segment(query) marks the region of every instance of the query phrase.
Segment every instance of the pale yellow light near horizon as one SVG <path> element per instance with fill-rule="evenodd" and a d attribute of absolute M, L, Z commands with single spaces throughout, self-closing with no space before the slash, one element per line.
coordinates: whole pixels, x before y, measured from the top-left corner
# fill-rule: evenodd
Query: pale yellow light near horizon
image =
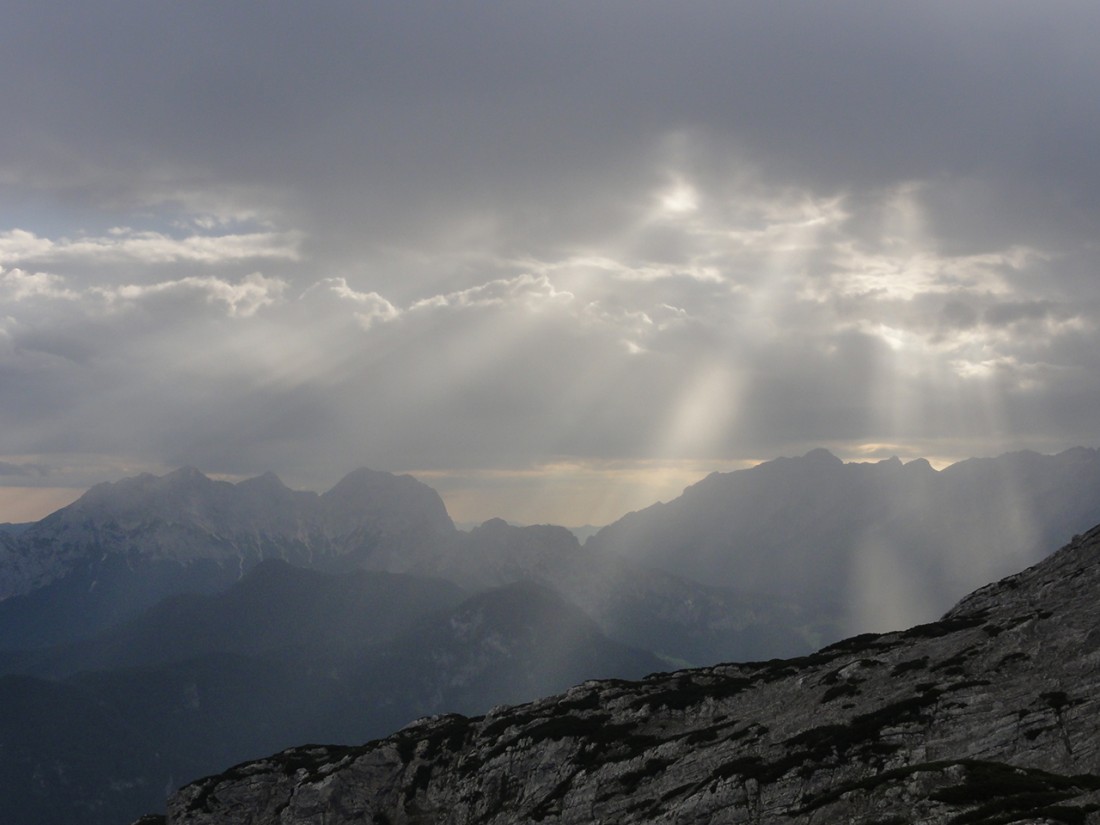
<path fill-rule="evenodd" d="M 557 524 L 566 526 L 603 525 L 613 522 L 627 513 L 678 497 L 684 489 L 715 471 L 726 472 L 755 465 L 757 460 L 731 462 L 677 461 L 620 462 L 610 466 L 578 461 L 565 461 L 522 470 L 486 470 L 462 472 L 431 471 L 410 473 L 440 492 L 452 518 L 458 523 L 475 524 L 497 516 L 515 524 Z"/>
<path fill-rule="evenodd" d="M 687 488 L 714 472 L 724 473 L 747 469 L 780 456 L 734 460 L 641 461 L 611 463 L 563 461 L 525 469 L 439 470 L 403 470 L 439 492 L 452 519 L 461 524 L 477 524 L 492 518 L 502 518 L 514 524 L 555 524 L 572 527 L 606 525 L 630 512 L 676 498 Z M 0 523 L 34 522 L 77 500 L 88 489 L 83 487 L 0 487 Z M 872 463 L 896 456 L 906 462 L 923 457 L 938 471 L 967 456 L 922 455 L 903 444 L 868 443 L 852 445 L 827 445 L 843 461 Z M 237 483 L 249 476 L 206 473 L 213 479 Z M 154 466 L 146 470 L 158 476 L 172 470 Z M 334 477 L 330 484 L 313 492 L 322 492 L 340 479 Z M 139 470 L 128 468 L 125 475 L 137 475 Z"/>
<path fill-rule="evenodd" d="M 23 523 L 37 521 L 78 499 L 85 492 L 85 488 L 59 487 L 0 487 L 0 523 Z"/>

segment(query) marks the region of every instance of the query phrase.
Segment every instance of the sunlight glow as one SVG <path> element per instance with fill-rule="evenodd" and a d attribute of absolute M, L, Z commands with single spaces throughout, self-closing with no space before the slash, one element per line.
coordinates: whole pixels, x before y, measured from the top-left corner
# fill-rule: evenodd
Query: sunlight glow
<path fill-rule="evenodd" d="M 53 487 L 0 487 L 0 522 L 21 523 L 39 520 L 76 500 L 85 492 L 85 488 Z"/>
<path fill-rule="evenodd" d="M 606 461 L 562 460 L 525 469 L 503 470 L 410 470 L 411 474 L 438 489 L 453 520 L 462 523 L 479 523 L 492 517 L 503 517 L 516 524 L 606 525 L 629 512 L 678 497 L 686 487 L 698 482 L 713 471 L 727 472 L 755 465 L 757 460 L 726 462 L 700 461 Z"/>
<path fill-rule="evenodd" d="M 654 456 L 665 458 L 699 457 L 713 454 L 723 438 L 734 426 L 738 387 L 726 364 L 715 362 L 696 369 L 679 393 L 678 397 L 672 400 L 671 415 L 664 428 L 660 441 L 654 448 Z"/>
<path fill-rule="evenodd" d="M 906 552 L 892 543 L 888 536 L 865 537 L 855 549 L 852 578 L 849 589 L 853 603 L 849 605 L 849 627 L 845 628 L 845 633 L 872 632 L 885 632 L 904 629 L 929 620 L 926 596 L 929 586 L 919 570 L 911 569 Z"/>
<path fill-rule="evenodd" d="M 684 179 L 676 178 L 670 186 L 658 194 L 658 202 L 661 210 L 660 214 L 671 216 L 679 216 L 697 211 L 699 207 L 699 197 L 695 188 Z"/>
<path fill-rule="evenodd" d="M 536 494 L 552 498 L 545 511 L 563 511 L 563 478 L 599 478 L 569 505 L 603 520 L 677 491 L 666 468 L 727 457 L 751 416 L 743 393 L 760 387 L 784 399 L 783 379 L 810 359 L 830 373 L 815 386 L 823 394 L 850 387 L 873 427 L 856 438 L 769 432 L 772 444 L 800 444 L 813 437 L 831 447 L 898 444 L 897 454 L 951 454 L 943 442 L 982 434 L 990 441 L 1009 432 L 1004 394 L 1040 390 L 1054 368 L 1035 355 L 1044 339 L 1084 329 L 1086 314 L 1040 292 L 1021 289 L 1019 274 L 1043 259 L 1039 251 L 1019 245 L 967 254 L 947 254 L 938 246 L 925 205 L 929 185 L 911 182 L 871 197 L 770 184 L 741 158 L 707 158 L 706 140 L 678 132 L 604 231 L 534 249 L 502 246 L 508 217 L 474 208 L 420 248 L 385 252 L 384 261 L 400 259 L 420 288 L 407 290 L 396 276 L 378 273 L 379 261 L 314 276 L 241 270 L 186 275 L 179 262 L 227 263 L 251 257 L 296 261 L 302 236 L 295 231 L 234 232 L 228 222 L 190 215 L 176 234 L 125 224 L 71 241 L 16 229 L 0 234 L 0 262 L 39 258 L 91 265 L 120 258 L 175 265 L 154 277 L 83 286 L 71 275 L 0 269 L 0 291 L 12 305 L 0 331 L 11 342 L 28 333 L 21 320 L 45 306 L 69 329 L 108 321 L 130 324 L 142 343 L 124 357 L 170 378 L 159 391 L 185 408 L 234 407 L 222 398 L 227 387 L 293 400 L 287 426 L 325 431 L 355 444 L 357 461 L 401 454 L 394 445 L 444 444 L 462 458 L 440 458 L 443 467 L 479 466 L 481 449 L 497 460 L 539 468 L 508 500 L 511 513 L 541 513 Z M 545 457 L 580 454 L 607 460 L 665 462 L 637 477 L 606 470 L 549 469 Z M 442 427 L 432 416 L 443 416 L 455 434 L 435 439 Z"/>

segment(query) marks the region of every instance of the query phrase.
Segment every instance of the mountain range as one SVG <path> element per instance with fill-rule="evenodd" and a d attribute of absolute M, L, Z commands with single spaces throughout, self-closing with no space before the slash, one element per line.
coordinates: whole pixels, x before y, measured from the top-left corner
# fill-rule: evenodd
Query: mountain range
<path fill-rule="evenodd" d="M 78 501 L 38 522 L 0 533 L 0 650 L 45 646 L 87 637 L 176 593 L 219 593 L 264 558 L 327 572 L 366 569 L 446 578 L 470 592 L 528 579 L 556 590 L 590 614 L 613 639 L 652 648 L 671 662 L 703 664 L 724 659 L 799 653 L 848 634 L 932 620 L 968 590 L 1038 560 L 1051 547 L 1100 520 L 1100 451 L 1077 447 L 1054 456 L 1023 452 L 961 462 L 937 472 L 924 460 L 845 463 L 823 450 L 768 462 L 747 470 L 710 475 L 674 500 L 632 513 L 598 532 L 581 547 L 569 530 L 553 526 L 515 527 L 494 519 L 468 532 L 456 529 L 436 491 L 408 476 L 358 469 L 322 495 L 290 490 L 271 473 L 236 484 L 211 480 L 193 468 L 96 485 Z"/>
<path fill-rule="evenodd" d="M 629 644 L 657 645 L 669 661 L 711 661 L 763 647 L 793 651 L 808 649 L 818 632 L 794 603 L 701 584 L 631 562 L 619 553 L 587 554 L 566 528 L 547 526 L 519 528 L 494 519 L 467 533 L 455 529 L 437 492 L 410 477 L 360 469 L 322 495 L 288 490 L 272 473 L 236 484 L 212 480 L 190 467 L 159 477 L 147 475 L 94 487 L 77 501 L 16 534 L 0 535 L 0 650 L 62 644 L 92 635 L 176 593 L 219 593 L 264 559 L 281 559 L 296 566 L 337 574 L 354 568 L 446 578 L 469 592 L 530 580 L 555 589 L 592 615 L 610 636 Z"/>
<path fill-rule="evenodd" d="M 481 714 L 500 704 L 527 702 L 593 678 L 632 678 L 683 667 L 804 655 L 851 632 L 895 629 L 933 618 L 965 590 L 1041 558 L 1043 551 L 1100 521 L 1100 453 L 1080 448 L 1050 457 L 1028 452 L 966 462 L 936 472 L 927 462 L 846 464 L 823 451 L 707 478 L 670 502 L 629 515 L 580 544 L 566 528 L 545 525 L 520 528 L 495 519 L 465 532 L 454 527 L 436 491 L 407 476 L 358 469 L 322 495 L 289 490 L 272 473 L 235 484 L 213 480 L 192 469 L 98 485 L 73 504 L 36 523 L 0 529 L 0 740 L 0 800 L 21 822 L 110 824 L 162 806 L 166 792 L 191 779 L 301 742 L 322 741 L 349 746 L 387 734 L 417 717 L 450 712 Z"/>

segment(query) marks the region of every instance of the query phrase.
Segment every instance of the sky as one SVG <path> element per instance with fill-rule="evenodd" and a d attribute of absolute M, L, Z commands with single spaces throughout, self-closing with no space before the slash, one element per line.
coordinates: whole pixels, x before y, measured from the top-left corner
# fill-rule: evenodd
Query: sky
<path fill-rule="evenodd" d="M 846 460 L 928 457 L 939 465 L 970 456 L 1095 445 L 1100 395 L 1100 102 L 1100 6 L 1094 2 L 750 2 L 689 0 L 266 2 L 9 0 L 0 11 L 0 522 L 35 519 L 97 482 L 189 465 L 228 480 L 274 471 L 292 488 L 325 490 L 357 466 L 412 474 L 439 490 L 456 520 L 600 524 L 677 492 L 707 474 L 824 446 Z"/>

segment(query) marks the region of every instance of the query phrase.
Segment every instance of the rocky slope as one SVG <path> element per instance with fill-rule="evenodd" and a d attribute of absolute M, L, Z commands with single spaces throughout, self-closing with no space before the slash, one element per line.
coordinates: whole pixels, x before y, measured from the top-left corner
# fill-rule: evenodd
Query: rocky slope
<path fill-rule="evenodd" d="M 425 720 L 384 739 L 357 747 L 302 746 L 189 785 L 171 799 L 167 817 L 169 825 L 401 823 L 513 823 L 517 822 L 824 823 L 1100 822 L 1100 526 L 1038 565 L 973 593 L 939 621 L 902 632 L 854 637 L 801 659 L 735 664 L 652 676 L 640 682 L 588 682 L 558 696 L 472 718 L 450 715 Z"/>

